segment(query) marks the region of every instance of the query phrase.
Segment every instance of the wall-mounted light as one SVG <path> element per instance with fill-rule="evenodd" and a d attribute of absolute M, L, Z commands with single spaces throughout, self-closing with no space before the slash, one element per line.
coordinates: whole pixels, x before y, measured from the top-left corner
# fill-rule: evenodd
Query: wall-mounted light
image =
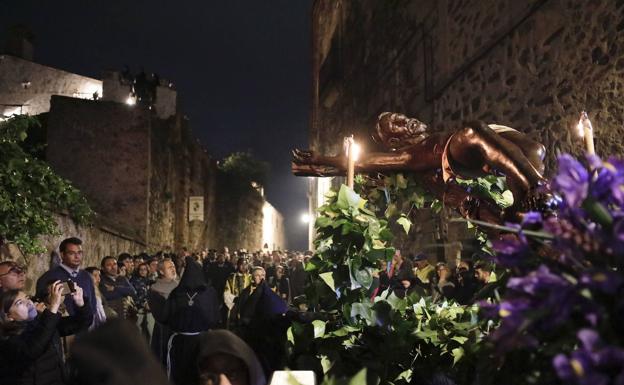
<path fill-rule="evenodd" d="M 136 104 L 136 97 L 131 94 L 130 94 L 126 100 L 126 104 L 132 106 Z"/>

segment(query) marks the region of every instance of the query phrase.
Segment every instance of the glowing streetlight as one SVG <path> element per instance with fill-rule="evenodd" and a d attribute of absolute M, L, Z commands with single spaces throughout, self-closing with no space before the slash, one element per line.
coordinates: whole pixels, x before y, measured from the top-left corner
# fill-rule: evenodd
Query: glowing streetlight
<path fill-rule="evenodd" d="M 309 223 L 311 219 L 309 214 L 307 213 L 303 213 L 301 216 L 301 222 L 304 223 Z"/>

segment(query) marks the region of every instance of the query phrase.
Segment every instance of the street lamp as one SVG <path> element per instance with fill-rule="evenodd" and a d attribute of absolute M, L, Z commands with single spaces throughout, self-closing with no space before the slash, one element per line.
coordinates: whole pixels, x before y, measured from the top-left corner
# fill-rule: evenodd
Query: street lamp
<path fill-rule="evenodd" d="M 301 216 L 301 222 L 304 223 L 309 223 L 310 221 L 310 215 L 307 213 L 303 213 Z"/>

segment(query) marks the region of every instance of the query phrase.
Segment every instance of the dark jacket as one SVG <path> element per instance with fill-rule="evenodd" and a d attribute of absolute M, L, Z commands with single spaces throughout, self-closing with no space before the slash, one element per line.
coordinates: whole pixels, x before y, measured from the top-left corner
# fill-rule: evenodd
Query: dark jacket
<path fill-rule="evenodd" d="M 269 278 L 269 284 L 270 288 L 274 290 L 282 299 L 288 303 L 292 302 L 291 301 L 291 288 L 289 279 L 285 276 L 278 280 L 276 276 L 272 276 L 274 277 Z"/>
<path fill-rule="evenodd" d="M 149 278 L 145 277 L 141 277 L 137 275 L 133 275 L 130 279 L 130 283 L 134 288 L 136 292 L 136 298 L 135 302 L 136 306 L 140 309 L 144 308 L 147 301 L 149 289 L 151 282 Z"/>
<path fill-rule="evenodd" d="M 115 310 L 120 317 L 124 318 L 128 318 L 127 310 L 124 306 L 123 301 L 124 297 L 132 297 L 134 300 L 136 296 L 136 291 L 126 277 L 120 276 L 113 278 L 105 274 L 102 274 L 99 288 L 102 295 L 112 309 Z"/>
<path fill-rule="evenodd" d="M 95 288 L 90 274 L 84 270 L 80 270 L 76 277 L 71 277 L 67 271 L 59 265 L 57 265 L 45 273 L 37 280 L 36 287 L 36 297 L 42 299 L 46 298 L 48 294 L 48 286 L 55 281 L 59 280 L 63 282 L 71 279 L 79 285 L 83 290 L 83 294 L 86 300 L 89 302 L 92 314 L 97 314 L 97 309 L 96 308 L 97 304 L 95 294 Z M 64 303 L 65 306 L 69 315 L 74 315 L 76 307 L 71 296 L 66 296 Z"/>
<path fill-rule="evenodd" d="M 87 300 L 82 308 L 75 307 L 76 312 L 74 316 L 63 317 L 58 313 L 52 313 L 46 310 L 32 321 L 27 322 L 24 329 L 20 334 L 0 339 L 0 384 L 15 385 L 51 385 L 64 384 L 66 380 L 66 374 L 62 356 L 61 341 L 60 337 L 75 334 L 88 328 L 92 321 L 93 316 Z"/>
<path fill-rule="evenodd" d="M 205 266 L 204 272 L 205 276 L 205 282 L 213 287 L 216 293 L 216 295 L 220 303 L 223 301 L 223 294 L 225 286 L 227 279 L 230 275 L 236 271 L 233 265 L 229 262 L 225 262 L 221 265 L 215 262 Z"/>

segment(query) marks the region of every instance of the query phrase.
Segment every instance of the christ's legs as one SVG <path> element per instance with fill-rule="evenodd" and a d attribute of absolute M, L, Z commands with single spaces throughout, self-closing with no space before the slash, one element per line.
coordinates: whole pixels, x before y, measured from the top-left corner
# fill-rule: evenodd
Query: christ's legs
<path fill-rule="evenodd" d="M 526 197 L 527 193 L 536 188 L 543 179 L 540 173 L 518 145 L 495 132 L 482 122 L 470 122 L 461 130 L 457 132 L 451 137 L 448 149 L 450 157 L 463 169 L 476 171 L 477 170 L 489 171 L 495 169 L 503 173 L 507 178 L 508 185 L 513 194 L 517 204 Z M 541 163 L 539 154 L 535 154 L 535 163 L 538 167 Z"/>

